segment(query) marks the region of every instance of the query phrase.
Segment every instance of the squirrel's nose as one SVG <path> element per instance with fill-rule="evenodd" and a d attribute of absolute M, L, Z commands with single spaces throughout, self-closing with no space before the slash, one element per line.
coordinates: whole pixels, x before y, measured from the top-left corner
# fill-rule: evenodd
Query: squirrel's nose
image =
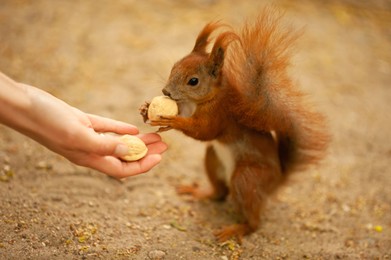
<path fill-rule="evenodd" d="M 165 89 L 162 90 L 162 91 L 164 95 L 167 95 L 165 96 L 171 97 L 171 96 L 170 92 Z"/>

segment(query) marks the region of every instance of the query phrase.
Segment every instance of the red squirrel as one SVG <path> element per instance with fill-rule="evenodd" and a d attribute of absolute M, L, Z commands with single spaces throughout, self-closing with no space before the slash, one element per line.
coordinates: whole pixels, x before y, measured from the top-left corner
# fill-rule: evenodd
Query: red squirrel
<path fill-rule="evenodd" d="M 185 186 L 178 189 L 179 193 L 189 193 L 198 198 L 208 197 L 222 201 L 229 193 L 243 218 L 243 222 L 225 227 L 215 233 L 218 240 L 223 241 L 236 236 L 240 241 L 243 236 L 254 231 L 259 227 L 261 211 L 268 196 L 279 187 L 290 173 L 303 167 L 318 162 L 324 155 L 329 139 L 324 116 L 314 110 L 305 100 L 303 93 L 294 85 L 287 72 L 290 55 L 289 48 L 299 35 L 281 26 L 281 15 L 275 11 L 267 9 L 258 16 L 254 23 L 246 23 L 238 33 L 229 28 L 216 36 L 211 52 L 207 51 L 211 33 L 222 26 L 218 23 L 208 23 L 197 37 L 193 50 L 173 66 L 168 82 L 163 90 L 163 94 L 176 101 L 180 112 L 179 116 L 161 116 L 149 123 L 154 126 L 160 126 L 159 132 L 174 128 L 195 139 L 208 142 L 205 159 L 206 172 L 213 189 L 210 193 L 203 192 L 196 186 Z M 148 107 L 147 103 L 139 109 L 144 118 Z"/>

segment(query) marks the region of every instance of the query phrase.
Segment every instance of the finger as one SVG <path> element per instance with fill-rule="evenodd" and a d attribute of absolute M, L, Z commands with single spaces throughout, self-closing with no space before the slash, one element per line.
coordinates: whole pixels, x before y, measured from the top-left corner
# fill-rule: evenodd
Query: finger
<path fill-rule="evenodd" d="M 130 124 L 108 118 L 102 117 L 96 115 L 88 114 L 88 116 L 92 125 L 93 129 L 98 132 L 113 132 L 119 134 L 130 134 L 134 135 L 139 133 L 138 128 Z"/>
<path fill-rule="evenodd" d="M 166 151 L 168 147 L 167 146 L 164 142 L 157 142 L 147 145 L 148 149 L 148 153 L 146 154 L 161 154 Z"/>
<path fill-rule="evenodd" d="M 108 156 L 102 157 L 98 157 L 93 160 L 89 160 L 85 166 L 95 169 L 113 177 L 118 178 L 123 178 L 132 176 L 144 173 L 148 171 L 158 164 L 161 160 L 161 155 L 157 154 L 149 155 L 138 161 L 134 162 L 123 162 L 118 159 L 114 157 Z"/>
<path fill-rule="evenodd" d="M 125 144 L 116 136 L 99 134 L 92 131 L 83 139 L 87 141 L 83 145 L 83 149 L 85 149 L 92 154 L 103 155 L 110 155 L 120 157 L 127 155 L 129 151 L 129 147 Z M 153 133 L 139 135 L 137 136 L 148 146 L 148 154 L 159 154 L 163 152 L 167 149 L 167 145 L 161 141 L 161 137 L 157 134 Z"/>
<path fill-rule="evenodd" d="M 84 138 L 85 142 L 83 144 L 83 151 L 91 154 L 100 155 L 113 155 L 118 153 L 118 156 L 122 156 L 126 154 L 128 150 L 127 144 L 123 144 L 117 136 L 109 135 L 105 135 L 97 133 L 92 130 L 86 133 Z"/>
<path fill-rule="evenodd" d="M 85 132 L 85 137 L 82 139 L 86 141 L 83 144 L 83 150 L 91 154 L 99 155 L 114 156 L 119 158 L 124 156 L 129 153 L 129 147 L 121 141 L 118 136 L 98 134 L 91 129 Z M 147 134 L 142 134 L 137 136 L 147 145 L 149 150 L 149 154 L 162 153 L 167 149 L 167 145 L 161 141 L 161 137 L 157 134 L 153 133 L 149 133 Z"/>
<path fill-rule="evenodd" d="M 144 142 L 144 143 L 148 145 L 148 144 L 161 141 L 161 136 L 159 134 L 155 133 L 148 133 L 146 134 L 141 134 L 137 136 Z"/>
<path fill-rule="evenodd" d="M 148 155 L 142 159 L 134 163 L 126 163 L 123 168 L 124 170 L 121 174 L 117 175 L 119 177 L 117 178 L 122 178 L 132 176 L 139 174 L 144 173 L 150 170 L 154 167 L 161 161 L 162 157 L 160 154 L 152 154 Z"/>

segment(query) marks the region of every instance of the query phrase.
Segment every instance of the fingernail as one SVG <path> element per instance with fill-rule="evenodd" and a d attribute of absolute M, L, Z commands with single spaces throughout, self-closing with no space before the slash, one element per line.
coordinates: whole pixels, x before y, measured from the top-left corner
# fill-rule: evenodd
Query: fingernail
<path fill-rule="evenodd" d="M 129 150 L 128 146 L 124 144 L 118 144 L 116 147 L 115 151 L 115 155 L 120 156 L 124 156 L 128 154 Z"/>

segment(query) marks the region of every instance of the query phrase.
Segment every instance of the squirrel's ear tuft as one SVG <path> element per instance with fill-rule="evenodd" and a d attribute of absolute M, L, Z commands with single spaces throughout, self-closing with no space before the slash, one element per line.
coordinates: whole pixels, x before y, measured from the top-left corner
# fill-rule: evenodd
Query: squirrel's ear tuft
<path fill-rule="evenodd" d="M 214 77 L 218 77 L 220 73 L 224 63 L 224 60 L 228 46 L 231 42 L 235 40 L 239 40 L 239 38 L 235 33 L 231 32 L 225 32 L 221 34 L 220 34 L 216 40 L 215 42 L 209 58 L 208 64 L 209 74 Z"/>
<path fill-rule="evenodd" d="M 206 53 L 206 48 L 209 43 L 209 37 L 212 32 L 220 26 L 219 22 L 211 22 L 213 23 L 208 23 L 199 34 L 196 40 L 195 45 L 192 51 L 193 53 L 195 52 L 202 53 Z"/>

